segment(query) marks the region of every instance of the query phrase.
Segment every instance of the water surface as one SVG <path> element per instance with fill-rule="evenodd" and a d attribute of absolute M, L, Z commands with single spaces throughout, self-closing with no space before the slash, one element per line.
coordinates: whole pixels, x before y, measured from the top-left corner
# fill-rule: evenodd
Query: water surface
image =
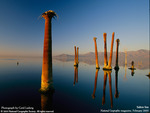
<path fill-rule="evenodd" d="M 102 69 L 103 66 L 100 66 L 101 70 L 96 70 L 94 65 L 90 65 L 80 62 L 78 68 L 73 67 L 74 62 L 64 62 L 53 60 L 53 84 L 56 92 L 49 94 L 45 95 L 38 92 L 40 88 L 41 82 L 42 62 L 42 58 L 31 58 L 33 59 L 26 58 L 23 59 L 1 59 L 0 62 L 0 106 L 26 106 L 34 107 L 34 110 L 49 109 L 54 110 L 55 113 L 98 113 L 103 110 L 130 110 L 137 109 L 137 106 L 149 106 L 149 79 L 146 75 L 149 73 L 149 69 L 141 70 L 138 69 L 133 72 L 126 67 L 120 67 L 119 71 L 112 70 L 112 72 L 104 72 Z M 149 110 L 147 109 L 140 109 L 143 110 Z M 17 66 L 17 61 L 19 63 Z"/>

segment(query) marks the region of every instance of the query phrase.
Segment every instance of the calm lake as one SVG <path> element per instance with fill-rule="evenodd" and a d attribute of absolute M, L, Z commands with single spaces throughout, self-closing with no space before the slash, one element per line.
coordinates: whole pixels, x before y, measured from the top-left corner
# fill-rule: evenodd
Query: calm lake
<path fill-rule="evenodd" d="M 40 89 L 41 85 L 42 62 L 42 58 L 26 58 L 22 59 L 0 59 L 0 105 L 2 111 L 2 107 L 33 107 L 35 111 L 43 109 L 51 110 L 51 112 L 58 113 L 95 113 L 111 111 L 116 110 L 120 110 L 120 112 L 126 111 L 131 112 L 135 110 L 141 110 L 147 112 L 149 109 L 149 83 L 150 79 L 146 76 L 149 72 L 149 69 L 141 70 L 137 69 L 132 72 L 128 68 L 130 67 L 121 67 L 117 73 L 113 68 L 112 72 L 104 72 L 102 69 L 103 65 L 100 66 L 100 70 L 96 70 L 95 65 L 90 65 L 80 62 L 78 68 L 73 67 L 74 62 L 64 62 L 53 60 L 53 85 L 55 90 L 54 93 L 48 94 L 41 94 L 38 90 Z M 17 66 L 17 61 L 19 63 Z"/>

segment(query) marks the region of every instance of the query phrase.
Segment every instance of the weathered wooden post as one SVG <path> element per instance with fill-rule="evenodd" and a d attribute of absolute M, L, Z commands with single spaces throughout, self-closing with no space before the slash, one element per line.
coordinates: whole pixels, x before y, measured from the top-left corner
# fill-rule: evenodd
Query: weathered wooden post
<path fill-rule="evenodd" d="M 127 51 L 125 49 L 125 65 L 127 65 Z"/>
<path fill-rule="evenodd" d="M 93 99 L 95 99 L 95 95 L 97 83 L 98 73 L 99 69 L 96 69 L 95 76 L 94 89 L 92 96 Z"/>
<path fill-rule="evenodd" d="M 134 69 L 134 61 L 132 61 L 131 64 L 131 68 Z"/>
<path fill-rule="evenodd" d="M 74 62 L 74 66 L 75 66 L 79 65 L 77 63 L 77 55 L 76 50 L 76 46 L 74 46 L 75 55 Z"/>
<path fill-rule="evenodd" d="M 103 33 L 104 45 L 104 65 L 103 69 L 105 69 L 106 68 L 108 64 L 107 59 L 107 40 L 106 42 L 107 33 Z"/>
<path fill-rule="evenodd" d="M 132 61 L 131 64 L 131 68 L 127 68 L 131 70 L 136 70 L 136 68 L 134 68 L 134 61 Z"/>
<path fill-rule="evenodd" d="M 116 65 L 114 69 L 117 70 L 119 70 L 118 60 L 118 56 L 119 44 L 120 40 L 118 39 L 116 39 Z"/>
<path fill-rule="evenodd" d="M 106 37 L 107 34 L 105 33 L 103 34 L 104 40 L 104 65 L 103 70 L 112 70 L 111 64 L 112 62 L 113 50 L 114 36 L 114 32 L 113 31 L 112 36 L 111 47 L 109 60 L 107 65 L 107 50 Z"/>
<path fill-rule="evenodd" d="M 57 15 L 54 11 L 50 10 L 42 14 L 42 16 L 45 20 L 45 28 L 44 41 L 43 56 L 42 72 L 41 81 L 41 87 L 40 91 L 42 92 L 46 92 L 53 89 L 52 71 L 52 40 L 51 25 L 51 21 L 54 16 L 58 16 Z"/>
<path fill-rule="evenodd" d="M 112 36 L 111 47 L 109 60 L 107 69 L 110 69 L 111 71 L 112 67 L 111 66 L 113 53 L 113 49 L 114 37 L 114 33 L 113 31 Z"/>
<path fill-rule="evenodd" d="M 79 60 L 78 62 L 79 58 L 79 47 L 77 47 L 77 64 L 79 64 Z"/>
<path fill-rule="evenodd" d="M 94 37 L 93 40 L 94 40 L 95 48 L 95 57 L 96 65 L 96 69 L 100 69 L 98 62 L 98 55 L 97 46 L 96 39 L 98 38 Z"/>

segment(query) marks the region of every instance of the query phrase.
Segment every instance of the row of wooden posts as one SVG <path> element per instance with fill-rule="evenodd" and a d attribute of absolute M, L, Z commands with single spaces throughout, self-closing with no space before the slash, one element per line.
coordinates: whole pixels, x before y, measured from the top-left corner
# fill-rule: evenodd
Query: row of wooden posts
<path fill-rule="evenodd" d="M 110 53 L 109 62 L 107 59 L 107 41 L 106 36 L 107 38 L 107 33 L 103 33 L 104 43 L 104 65 L 103 70 L 112 70 L 112 65 L 111 67 L 113 52 L 113 48 L 114 38 L 114 34 L 115 34 L 113 31 L 112 35 L 111 46 Z M 94 37 L 93 40 L 94 40 L 95 50 L 95 55 L 96 69 L 100 69 L 100 67 L 98 61 L 98 55 L 97 46 L 96 39 L 98 38 Z M 118 53 L 119 47 L 118 49 L 120 40 L 118 39 L 116 39 L 116 64 L 115 69 L 118 70 L 119 69 L 118 62 Z M 79 51 L 79 47 L 77 47 L 77 52 L 76 50 L 76 46 L 74 46 L 75 53 L 74 66 L 78 66 L 78 62 L 79 64 L 78 59 Z"/>
<path fill-rule="evenodd" d="M 41 81 L 41 85 L 40 92 L 45 93 L 50 91 L 52 92 L 54 91 L 52 75 L 52 40 L 51 25 L 51 21 L 53 17 L 57 16 L 57 15 L 54 11 L 50 10 L 45 12 L 40 16 L 43 17 L 45 20 L 45 28 L 44 39 L 43 56 L 42 70 Z M 107 33 L 104 33 L 104 65 L 103 69 L 110 70 L 112 69 L 111 65 L 113 49 L 114 35 L 114 31 L 112 35 L 111 49 L 109 61 L 107 64 L 107 54 L 106 37 Z M 75 57 L 74 66 L 76 66 L 77 67 L 79 63 L 78 59 L 79 53 L 79 48 L 78 46 L 76 51 L 76 46 L 74 47 L 75 51 Z M 96 38 L 94 37 L 95 48 L 96 64 L 96 68 L 98 69 L 100 68 L 98 64 L 98 54 L 97 49 Z M 117 39 L 116 42 L 117 42 L 116 55 L 116 69 L 119 69 L 118 62 L 118 53 L 119 39 Z"/>

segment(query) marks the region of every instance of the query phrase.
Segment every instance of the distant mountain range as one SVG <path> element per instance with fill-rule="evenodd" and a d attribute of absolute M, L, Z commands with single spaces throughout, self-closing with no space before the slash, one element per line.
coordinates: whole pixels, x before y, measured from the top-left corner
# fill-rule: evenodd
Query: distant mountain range
<path fill-rule="evenodd" d="M 135 51 L 127 51 L 127 66 L 131 66 L 131 61 L 134 61 L 135 67 L 141 69 L 148 69 L 150 65 L 149 64 L 150 60 L 149 62 L 150 56 L 149 57 L 150 50 L 146 50 L 142 49 L 141 50 Z M 88 52 L 90 53 L 83 54 L 79 54 L 79 62 L 83 62 L 88 64 L 90 65 L 94 65 L 95 63 L 95 52 Z M 74 55 L 62 54 L 61 55 L 53 56 L 54 59 L 65 62 L 70 61 L 74 61 Z M 124 66 L 125 64 L 125 53 L 123 52 L 119 52 L 119 66 Z M 99 64 L 102 65 L 104 64 L 104 52 L 98 52 L 98 56 Z M 113 56 L 112 65 L 114 68 L 115 64 L 116 56 L 116 52 L 113 52 Z M 108 51 L 107 56 L 109 60 L 109 54 L 110 54 Z"/>

